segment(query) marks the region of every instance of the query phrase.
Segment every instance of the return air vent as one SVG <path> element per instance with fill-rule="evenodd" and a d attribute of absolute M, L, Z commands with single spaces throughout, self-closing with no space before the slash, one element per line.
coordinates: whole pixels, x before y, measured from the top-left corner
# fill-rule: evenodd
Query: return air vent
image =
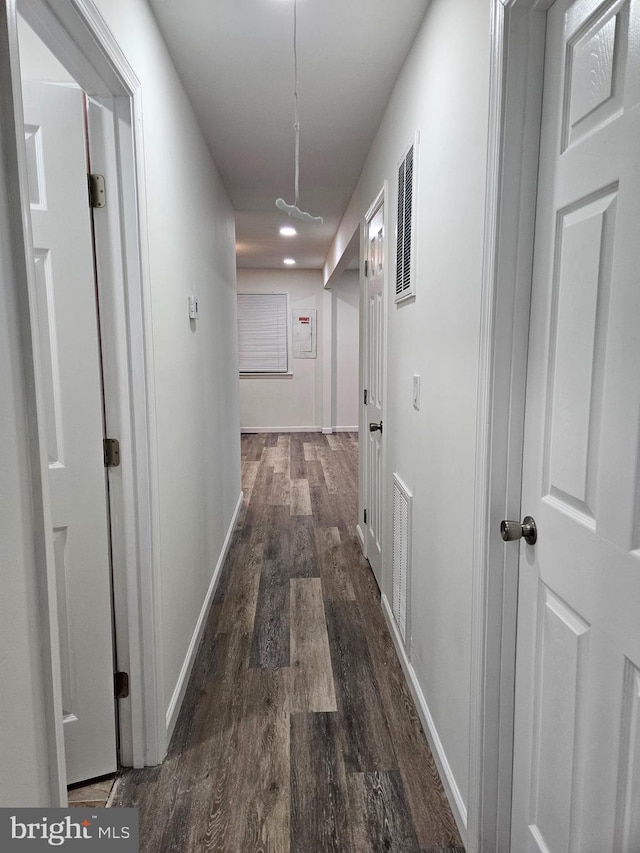
<path fill-rule="evenodd" d="M 415 233 L 416 189 L 416 160 L 418 136 L 416 134 L 416 141 L 410 144 L 398 166 L 397 236 L 396 257 L 396 283 L 395 302 L 400 301 L 415 294 Z"/>
<path fill-rule="evenodd" d="M 392 611 L 403 642 L 407 646 L 407 611 L 409 568 L 411 548 L 411 520 L 412 496 L 398 476 L 394 473 L 393 478 L 393 542 L 392 565 Z"/>

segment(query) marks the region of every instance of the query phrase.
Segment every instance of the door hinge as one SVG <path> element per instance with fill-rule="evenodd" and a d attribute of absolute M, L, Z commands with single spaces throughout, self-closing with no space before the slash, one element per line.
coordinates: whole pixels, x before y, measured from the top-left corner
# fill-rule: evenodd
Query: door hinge
<path fill-rule="evenodd" d="M 122 671 L 114 672 L 114 694 L 116 699 L 126 699 L 129 695 L 129 673 Z"/>
<path fill-rule="evenodd" d="M 89 195 L 90 206 L 93 208 L 102 208 L 106 206 L 105 180 L 103 175 L 93 173 L 88 175 Z"/>
<path fill-rule="evenodd" d="M 105 467 L 119 467 L 120 463 L 120 458 L 119 441 L 116 439 L 110 439 L 108 438 L 103 440 L 104 464 Z"/>
<path fill-rule="evenodd" d="M 364 264 L 364 275 L 366 279 L 368 276 L 368 261 L 369 260 L 365 259 Z"/>
<path fill-rule="evenodd" d="M 368 392 L 366 388 L 364 391 L 364 405 L 367 405 L 368 403 Z"/>
<path fill-rule="evenodd" d="M 365 525 L 369 522 L 367 520 L 368 518 L 367 509 L 364 509 L 364 523 Z"/>

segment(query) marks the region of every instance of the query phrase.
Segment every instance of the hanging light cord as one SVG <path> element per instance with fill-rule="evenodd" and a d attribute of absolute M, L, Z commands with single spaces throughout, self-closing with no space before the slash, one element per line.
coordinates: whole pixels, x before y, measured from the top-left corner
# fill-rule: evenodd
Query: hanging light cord
<path fill-rule="evenodd" d="M 276 199 L 276 207 L 290 216 L 309 223 L 322 224 L 324 219 L 320 216 L 312 216 L 309 212 L 301 211 L 298 205 L 299 200 L 300 142 L 300 126 L 298 104 L 298 89 L 299 85 L 298 74 L 297 39 L 297 0 L 294 0 L 293 8 L 294 12 L 293 29 L 294 78 L 294 120 L 295 142 L 295 199 L 293 205 L 288 204 L 283 198 Z"/>
<path fill-rule="evenodd" d="M 294 21 L 293 28 L 294 79 L 294 119 L 295 141 L 295 204 L 297 207 L 299 200 L 299 165 L 300 143 L 300 127 L 298 105 L 298 84 L 299 86 L 298 73 L 297 44 L 297 0 L 294 0 L 293 11 L 293 17 Z"/>

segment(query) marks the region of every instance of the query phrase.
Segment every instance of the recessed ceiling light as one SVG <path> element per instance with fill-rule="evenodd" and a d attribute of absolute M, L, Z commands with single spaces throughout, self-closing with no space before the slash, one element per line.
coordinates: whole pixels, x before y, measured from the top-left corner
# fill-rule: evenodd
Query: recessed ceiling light
<path fill-rule="evenodd" d="M 280 228 L 280 234 L 284 236 L 293 236 L 297 234 L 297 233 L 296 229 L 290 226 L 284 226 Z"/>
<path fill-rule="evenodd" d="M 295 265 L 296 261 L 294 259 L 290 258 L 286 258 L 285 257 L 284 262 L 286 265 Z"/>

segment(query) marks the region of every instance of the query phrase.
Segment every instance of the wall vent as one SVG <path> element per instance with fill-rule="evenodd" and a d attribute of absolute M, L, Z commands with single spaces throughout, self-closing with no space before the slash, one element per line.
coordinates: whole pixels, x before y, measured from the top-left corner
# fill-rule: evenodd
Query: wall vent
<path fill-rule="evenodd" d="M 408 591 L 411 545 L 411 530 L 412 496 L 398 476 L 393 474 L 393 541 L 392 564 L 392 611 L 403 642 L 407 647 L 407 613 Z"/>
<path fill-rule="evenodd" d="M 396 261 L 396 280 L 395 301 L 397 302 L 409 297 L 415 295 L 415 230 L 416 208 L 416 161 L 418 138 L 416 133 L 416 140 L 410 144 L 398 166 L 397 232 Z"/>

